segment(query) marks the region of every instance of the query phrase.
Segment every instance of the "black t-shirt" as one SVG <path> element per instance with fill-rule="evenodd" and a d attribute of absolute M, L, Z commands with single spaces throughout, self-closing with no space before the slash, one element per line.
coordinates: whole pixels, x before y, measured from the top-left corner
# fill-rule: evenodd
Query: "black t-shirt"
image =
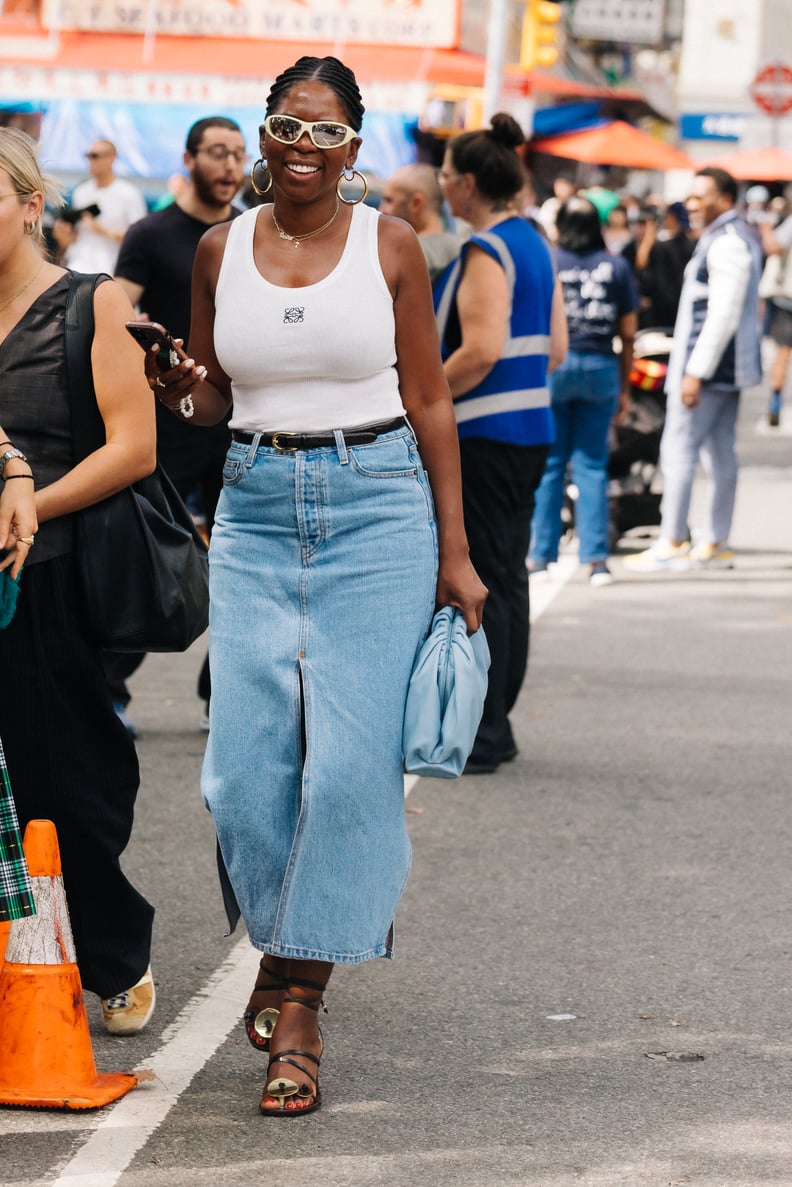
<path fill-rule="evenodd" d="M 658 241 L 652 246 L 645 275 L 643 290 L 650 299 L 650 308 L 642 319 L 643 327 L 649 326 L 673 328 L 679 303 L 685 269 L 696 244 L 680 231 L 670 239 Z"/>
<path fill-rule="evenodd" d="M 133 223 L 127 232 L 122 243 L 115 271 L 116 276 L 143 287 L 138 307 L 153 321 L 159 322 L 176 338 L 189 339 L 192 268 L 199 241 L 210 225 L 184 212 L 176 203 Z M 229 432 L 225 421 L 215 426 L 193 426 L 182 422 L 159 403 L 157 407 L 158 453 L 165 468 L 182 493 L 198 479 L 207 463 L 222 462 L 228 446 Z M 232 219 L 241 212 L 232 207 Z"/>
<path fill-rule="evenodd" d="M 600 250 L 579 255 L 559 246 L 556 253 L 557 272 L 562 284 L 569 335 L 569 349 L 584 352 L 613 353 L 612 341 L 622 317 L 638 309 L 638 296 L 631 269 L 623 256 Z"/>

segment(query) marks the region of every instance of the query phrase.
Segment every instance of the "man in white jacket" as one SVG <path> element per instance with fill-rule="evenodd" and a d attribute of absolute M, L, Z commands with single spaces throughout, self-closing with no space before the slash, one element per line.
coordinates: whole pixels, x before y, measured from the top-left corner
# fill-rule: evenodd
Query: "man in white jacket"
<path fill-rule="evenodd" d="M 664 483 L 659 541 L 648 550 L 625 559 L 625 568 L 635 572 L 676 571 L 690 567 L 732 568 L 734 557 L 728 543 L 737 485 L 736 426 L 740 391 L 761 381 L 758 288 L 762 265 L 761 252 L 754 234 L 736 212 L 737 182 L 724 170 L 707 167 L 695 175 L 687 205 L 692 229 L 701 235 L 685 271 L 666 384 L 667 410 L 660 455 Z M 700 453 L 705 458 L 712 485 L 708 523 L 697 545 L 691 547 L 688 517 L 694 476 Z"/>

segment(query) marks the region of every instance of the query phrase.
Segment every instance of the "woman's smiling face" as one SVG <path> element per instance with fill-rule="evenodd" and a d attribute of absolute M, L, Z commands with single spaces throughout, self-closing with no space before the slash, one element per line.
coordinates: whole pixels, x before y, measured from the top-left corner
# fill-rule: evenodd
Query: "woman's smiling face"
<path fill-rule="evenodd" d="M 322 196 L 330 187 L 334 188 L 343 170 L 354 166 L 361 140 L 357 136 L 344 145 L 332 149 L 316 148 L 306 130 L 294 144 L 285 144 L 266 133 L 262 125 L 260 145 L 262 155 L 267 163 L 275 188 L 294 201 L 310 201 Z M 349 125 L 349 115 L 338 97 L 331 88 L 315 80 L 308 80 L 295 84 L 270 114 L 290 115 L 307 122 L 326 121 Z"/>

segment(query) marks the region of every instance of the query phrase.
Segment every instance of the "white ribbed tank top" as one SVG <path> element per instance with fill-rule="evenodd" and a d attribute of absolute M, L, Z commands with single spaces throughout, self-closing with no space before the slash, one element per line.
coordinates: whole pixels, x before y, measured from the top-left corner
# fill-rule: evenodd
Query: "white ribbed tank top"
<path fill-rule="evenodd" d="M 362 204 L 354 206 L 345 248 L 335 269 L 318 283 L 298 288 L 282 288 L 267 281 L 256 268 L 253 252 L 254 227 L 261 208 L 252 208 L 231 222 L 217 284 L 214 338 L 217 359 L 231 380 L 233 400 L 232 428 L 254 431 L 325 431 L 391 419 L 404 413 L 397 381 L 393 301 L 378 258 L 378 211 Z"/>

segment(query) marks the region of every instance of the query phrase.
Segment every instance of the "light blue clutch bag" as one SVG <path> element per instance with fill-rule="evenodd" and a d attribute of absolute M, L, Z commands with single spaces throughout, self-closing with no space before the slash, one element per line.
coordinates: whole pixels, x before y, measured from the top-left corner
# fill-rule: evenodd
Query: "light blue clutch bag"
<path fill-rule="evenodd" d="M 461 774 L 471 751 L 481 718 L 487 689 L 490 654 L 483 628 L 468 637 L 463 614 L 453 607 L 444 607 L 435 614 L 430 632 L 418 654 L 408 688 L 403 733 L 404 768 L 406 772 L 429 777 L 452 779 Z"/>

